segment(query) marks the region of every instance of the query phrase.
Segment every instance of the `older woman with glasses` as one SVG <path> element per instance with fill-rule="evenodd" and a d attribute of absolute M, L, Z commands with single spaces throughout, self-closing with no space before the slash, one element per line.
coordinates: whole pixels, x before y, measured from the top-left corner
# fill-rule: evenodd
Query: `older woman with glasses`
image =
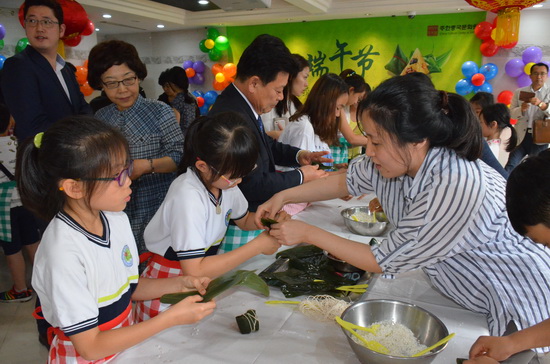
<path fill-rule="evenodd" d="M 134 161 L 130 177 L 133 181 L 132 186 L 132 198 L 126 209 L 140 253 L 146 250 L 143 239 L 143 231 L 163 200 L 171 183 L 175 178 L 175 172 L 182 156 L 183 148 L 183 136 L 180 128 L 170 107 L 163 103 L 153 100 L 143 98 L 139 93 L 140 82 L 147 76 L 147 71 L 134 46 L 123 41 L 113 40 L 100 43 L 91 50 L 88 61 L 88 82 L 94 89 L 103 90 L 112 103 L 96 112 L 97 118 L 120 129 L 129 142 L 131 157 Z"/>

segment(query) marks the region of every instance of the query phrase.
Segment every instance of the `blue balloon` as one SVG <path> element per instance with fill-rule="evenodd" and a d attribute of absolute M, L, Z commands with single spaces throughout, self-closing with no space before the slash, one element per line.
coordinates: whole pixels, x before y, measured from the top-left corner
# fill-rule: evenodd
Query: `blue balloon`
<path fill-rule="evenodd" d="M 209 110 L 209 105 L 206 104 L 206 103 L 201 107 L 199 108 L 201 116 L 202 115 L 207 115 L 207 114 Z"/>
<path fill-rule="evenodd" d="M 214 104 L 218 96 L 217 92 L 212 90 L 207 92 L 206 92 L 203 97 L 205 101 L 205 104 L 210 105 Z"/>
<path fill-rule="evenodd" d="M 191 93 L 196 97 L 203 97 L 204 95 L 204 93 L 203 92 L 199 90 L 196 90 Z"/>
<path fill-rule="evenodd" d="M 494 78 L 498 73 L 498 66 L 492 63 L 488 63 L 484 65 L 479 69 L 479 73 L 483 74 L 485 77 L 485 81 L 490 80 Z"/>
<path fill-rule="evenodd" d="M 0 55 L 0 71 L 3 68 L 4 62 L 6 59 L 6 57 L 2 55 Z"/>
<path fill-rule="evenodd" d="M 192 68 L 194 63 L 194 62 L 190 60 L 186 60 L 185 62 L 184 60 L 182 67 L 183 65 L 183 69 Z"/>
<path fill-rule="evenodd" d="M 475 74 L 480 72 L 476 63 L 472 61 L 466 61 L 462 66 L 462 72 L 467 79 L 469 79 Z"/>
<path fill-rule="evenodd" d="M 486 82 L 480 86 L 476 87 L 475 88 L 474 90 L 477 94 L 477 92 L 481 92 L 492 93 L 493 89 L 491 85 L 487 82 Z"/>
<path fill-rule="evenodd" d="M 456 92 L 460 95 L 464 96 L 470 93 L 474 90 L 474 86 L 466 79 L 462 79 L 457 82 L 457 83 L 455 87 Z"/>

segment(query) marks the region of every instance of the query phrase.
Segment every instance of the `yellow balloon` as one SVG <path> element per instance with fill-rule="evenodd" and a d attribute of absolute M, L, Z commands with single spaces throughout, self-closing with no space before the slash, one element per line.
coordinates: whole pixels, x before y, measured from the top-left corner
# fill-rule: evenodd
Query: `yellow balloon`
<path fill-rule="evenodd" d="M 222 83 L 225 81 L 225 77 L 223 73 L 221 72 L 220 72 L 216 74 L 215 78 L 217 82 Z"/>
<path fill-rule="evenodd" d="M 204 43 L 205 47 L 208 49 L 212 49 L 215 45 L 215 44 L 214 40 L 210 39 L 207 39 Z"/>
<path fill-rule="evenodd" d="M 524 72 L 528 75 L 530 75 L 531 71 L 531 67 L 536 63 L 533 62 L 529 62 L 531 63 L 526 64 L 524 68 Z"/>

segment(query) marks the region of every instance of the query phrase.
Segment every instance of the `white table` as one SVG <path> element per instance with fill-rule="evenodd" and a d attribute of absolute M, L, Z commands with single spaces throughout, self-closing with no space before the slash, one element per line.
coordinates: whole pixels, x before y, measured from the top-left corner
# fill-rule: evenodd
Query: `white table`
<path fill-rule="evenodd" d="M 270 298 L 267 298 L 243 288 L 235 288 L 216 298 L 217 308 L 213 314 L 196 324 L 171 328 L 118 355 L 112 362 L 137 364 L 164 363 L 301 363 L 332 363 L 357 364 L 357 360 L 340 328 L 334 323 L 317 322 L 304 316 L 293 306 L 264 304 L 265 300 L 285 300 L 283 294 L 277 288 L 271 288 Z M 479 335 L 485 335 L 488 331 L 485 317 L 468 311 L 458 306 L 434 290 L 421 271 L 401 275 L 395 280 L 376 278 L 364 298 L 389 298 L 417 304 L 438 316 L 455 336 L 445 351 L 434 360 L 434 364 L 454 364 L 457 357 L 467 357 L 469 348 Z M 299 214 L 297 218 L 320 226 L 341 236 L 364 242 L 371 239 L 350 233 L 344 225 L 339 212 L 344 208 L 368 203 L 369 198 L 359 201 L 355 199 L 347 202 L 340 200 L 315 203 Z M 246 335 L 239 334 L 235 317 L 244 313 L 249 309 L 255 309 L 260 320 L 260 331 Z M 241 265 L 238 269 L 256 269 L 258 273 L 274 261 L 274 257 L 259 256 Z"/>

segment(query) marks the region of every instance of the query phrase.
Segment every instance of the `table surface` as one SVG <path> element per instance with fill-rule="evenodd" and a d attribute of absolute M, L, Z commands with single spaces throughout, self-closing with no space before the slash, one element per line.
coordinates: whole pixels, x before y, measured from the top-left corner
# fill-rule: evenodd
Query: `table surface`
<path fill-rule="evenodd" d="M 343 332 L 336 323 L 317 322 L 301 314 L 294 305 L 266 305 L 265 300 L 285 300 L 284 295 L 276 288 L 270 287 L 270 297 L 265 297 L 244 288 L 233 288 L 216 298 L 217 308 L 213 314 L 196 324 L 170 328 L 123 352 L 113 359 L 113 363 L 212 363 L 338 363 L 360 363 L 348 344 Z M 443 321 L 450 332 L 457 333 L 446 349 L 436 357 L 432 364 L 456 363 L 456 358 L 466 358 L 470 347 L 479 335 L 488 335 L 486 317 L 466 310 L 440 294 L 432 287 L 424 273 L 419 270 L 400 275 L 395 279 L 387 279 L 377 276 L 361 299 L 394 299 L 415 304 L 433 313 Z M 322 227 L 340 236 L 367 243 L 371 238 L 351 234 L 344 225 L 340 213 L 343 208 L 367 204 L 369 199 L 359 201 L 355 198 L 349 201 L 335 200 L 315 203 L 299 214 L 296 218 Z M 238 330 L 235 317 L 244 313 L 249 309 L 255 309 L 260 322 L 260 331 L 242 336 Z M 255 270 L 259 273 L 274 261 L 274 256 L 257 256 L 237 268 Z"/>

